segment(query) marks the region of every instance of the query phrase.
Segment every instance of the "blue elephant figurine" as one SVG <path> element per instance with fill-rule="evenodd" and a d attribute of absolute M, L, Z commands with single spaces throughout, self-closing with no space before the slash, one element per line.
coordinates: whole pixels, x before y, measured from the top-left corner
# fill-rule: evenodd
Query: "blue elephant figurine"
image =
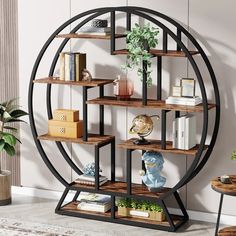
<path fill-rule="evenodd" d="M 143 154 L 142 159 L 144 161 L 146 170 L 146 174 L 144 171 L 140 171 L 140 173 L 143 183 L 148 187 L 149 191 L 153 192 L 157 192 L 158 191 L 164 186 L 166 182 L 166 178 L 160 175 L 160 173 L 163 168 L 164 161 L 163 157 L 161 153 L 152 151 L 148 151 Z"/>

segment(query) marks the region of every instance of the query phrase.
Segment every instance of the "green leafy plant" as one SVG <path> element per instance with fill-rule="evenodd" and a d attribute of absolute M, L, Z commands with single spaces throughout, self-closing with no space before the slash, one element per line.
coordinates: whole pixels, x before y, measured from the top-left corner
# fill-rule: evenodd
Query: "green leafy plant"
<path fill-rule="evenodd" d="M 232 160 L 236 160 L 236 151 L 234 150 L 231 154 L 231 158 Z"/>
<path fill-rule="evenodd" d="M 141 200 L 125 198 L 120 198 L 116 203 L 117 206 L 120 207 L 128 208 L 132 208 L 136 210 L 150 211 L 157 212 L 163 212 L 163 209 L 157 204 L 152 202 Z"/>
<path fill-rule="evenodd" d="M 10 125 L 13 123 L 18 122 L 25 122 L 19 118 L 29 114 L 19 108 L 19 105 L 15 104 L 17 100 L 18 99 L 13 99 L 8 101 L 1 103 L 0 104 L 0 152 L 4 150 L 5 150 L 8 155 L 10 156 L 14 156 L 15 154 L 15 146 L 17 142 L 17 141 L 21 143 L 19 139 L 15 136 L 18 130 Z M 1 172 L 1 165 L 0 167 L 0 174 Z"/>
<path fill-rule="evenodd" d="M 159 31 L 157 28 L 151 27 L 149 23 L 147 25 L 141 26 L 137 24 L 132 29 L 127 35 L 127 43 L 126 45 L 128 52 L 126 65 L 122 66 L 122 68 L 126 70 L 131 69 L 135 69 L 133 68 L 138 67 L 137 72 L 138 78 L 139 76 L 142 81 L 143 72 L 147 74 L 147 83 L 149 87 L 152 85 L 151 70 L 152 61 L 151 60 L 152 55 L 148 52 L 150 48 L 155 48 L 158 43 L 158 39 L 155 37 L 158 35 Z M 144 61 L 147 65 L 147 69 L 143 68 L 143 63 Z"/>

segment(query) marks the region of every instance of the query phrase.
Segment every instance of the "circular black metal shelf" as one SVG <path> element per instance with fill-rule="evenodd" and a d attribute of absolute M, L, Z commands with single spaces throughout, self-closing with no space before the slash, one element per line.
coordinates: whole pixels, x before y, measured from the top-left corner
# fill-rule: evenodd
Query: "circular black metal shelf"
<path fill-rule="evenodd" d="M 203 101 L 203 108 L 202 112 L 203 116 L 203 120 L 201 140 L 195 157 L 191 165 L 183 177 L 174 187 L 164 193 L 156 200 L 163 208 L 170 226 L 169 227 L 159 226 L 154 226 L 147 224 L 141 224 L 142 226 L 174 231 L 188 219 L 187 213 L 179 196 L 177 190 L 193 179 L 200 171 L 204 166 L 209 158 L 215 144 L 218 132 L 220 119 L 220 101 L 219 92 L 215 75 L 208 58 L 202 48 L 196 40 L 187 30 L 174 20 L 163 14 L 149 9 L 137 7 L 109 7 L 90 10 L 75 16 L 66 22 L 55 31 L 49 38 L 44 45 L 39 54 L 34 65 L 30 80 L 28 98 L 30 123 L 33 136 L 35 143 L 40 154 L 45 163 L 52 173 L 66 188 L 66 189 L 55 211 L 61 214 L 66 214 L 61 206 L 65 197 L 73 184 L 67 182 L 54 167 L 48 158 L 38 137 L 37 129 L 35 123 L 34 116 L 33 97 L 35 82 L 35 77 L 40 63 L 47 49 L 54 39 L 58 38 L 59 33 L 69 25 L 83 18 L 71 31 L 69 35 L 73 35 L 85 24 L 93 19 L 105 14 L 110 14 L 111 24 L 111 34 L 110 38 L 111 50 L 111 55 L 121 54 L 125 54 L 124 50 L 122 51 L 116 50 L 115 43 L 116 38 L 115 31 L 115 12 L 121 12 L 126 13 L 127 23 L 126 29 L 131 30 L 131 16 L 134 15 L 141 17 L 153 23 L 163 30 L 163 50 L 156 53 L 158 64 L 158 70 L 161 71 L 161 62 L 162 56 L 177 56 L 185 56 L 188 60 L 195 74 L 198 81 Z M 215 111 L 214 126 L 210 142 L 206 151 L 205 149 L 206 138 L 208 133 L 208 125 L 209 115 L 207 95 L 201 71 L 193 57 L 201 57 L 209 73 L 214 94 L 215 106 Z M 183 218 L 180 223 L 175 224 L 166 207 L 163 200 L 171 195 L 175 197 L 183 214 Z M 98 171 L 99 165 L 99 150 L 103 145 L 111 144 L 111 157 L 112 161 L 111 180 L 115 182 L 115 140 L 112 139 L 100 145 L 95 145 L 95 158 L 96 168 Z M 90 86 L 83 86 L 83 118 L 85 123 L 84 128 L 84 142 L 88 140 L 87 125 L 87 93 Z M 58 48 L 53 59 L 48 76 L 52 77 L 60 54 L 70 39 L 67 35 Z M 81 174 L 82 172 L 68 155 L 60 141 L 56 140 L 56 144 L 62 155 L 69 165 L 76 173 Z M 141 226 L 139 223 L 131 221 L 117 221 L 115 214 L 115 205 L 114 201 L 116 194 L 112 194 L 112 201 L 111 220 L 106 220 L 120 223 L 124 223 Z M 47 107 L 48 119 L 52 119 L 51 98 L 51 83 L 47 84 L 46 97 L 47 95 Z M 100 135 L 104 135 L 104 106 L 100 104 Z M 167 36 L 171 37 L 176 43 L 176 51 L 169 52 L 167 42 Z M 186 45 L 181 40 L 183 35 L 187 38 L 196 49 L 194 52 L 187 49 Z M 146 82 L 144 78 L 143 83 L 143 97 L 142 99 L 144 107 L 147 103 L 147 93 Z M 161 72 L 158 72 L 159 86 L 157 92 L 157 100 L 161 100 Z M 136 197 L 131 192 L 131 181 L 130 177 L 127 182 L 127 196 Z M 177 29 L 175 33 L 158 19 L 159 18 L 167 22 Z M 100 219 L 89 215 L 88 214 L 73 214 L 82 217 Z M 131 162 L 131 156 L 132 150 L 127 149 L 127 161 Z M 162 118 L 166 123 L 166 115 L 168 110 L 162 110 Z M 103 85 L 99 87 L 100 91 L 100 97 L 104 96 Z M 165 150 L 165 133 L 162 136 L 163 141 L 162 146 Z M 95 190 L 99 191 L 98 181 L 97 179 Z M 78 197 L 79 192 L 78 187 L 74 200 Z M 175 111 L 177 118 L 180 114 L 180 111 Z M 88 189 L 88 191 L 94 191 L 94 189 Z M 98 177 L 98 172 L 95 176 Z"/>

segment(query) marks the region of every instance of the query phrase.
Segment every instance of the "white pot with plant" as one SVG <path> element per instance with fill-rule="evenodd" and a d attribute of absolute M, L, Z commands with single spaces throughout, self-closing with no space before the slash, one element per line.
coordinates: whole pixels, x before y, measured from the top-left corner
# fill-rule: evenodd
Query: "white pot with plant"
<path fill-rule="evenodd" d="M 143 72 L 147 74 L 147 85 L 150 87 L 152 84 L 152 79 L 151 75 L 152 69 L 151 70 L 152 63 L 152 59 L 151 61 L 152 56 L 149 51 L 150 48 L 154 48 L 157 46 L 158 42 L 157 35 L 159 34 L 159 30 L 158 29 L 153 27 L 148 23 L 143 26 L 136 24 L 135 25 L 130 32 L 128 32 L 127 36 L 127 40 L 126 47 L 128 51 L 127 60 L 126 65 L 122 66 L 122 69 L 126 70 L 131 69 L 137 68 L 137 73 L 138 77 L 142 80 L 143 76 Z M 147 68 L 143 68 L 143 61 L 147 64 Z"/>
<path fill-rule="evenodd" d="M 5 151 L 9 157 L 15 156 L 16 152 L 15 150 L 15 146 L 17 142 L 21 143 L 19 139 L 15 136 L 18 130 L 17 128 L 12 127 L 12 124 L 16 122 L 25 122 L 19 118 L 29 114 L 19 108 L 19 105 L 16 105 L 16 99 L 13 99 L 8 101 L 1 103 L 0 104 L 0 154 Z M 8 170 L 2 170 L 1 163 L 2 160 L 0 158 L 0 205 L 6 205 L 11 203 L 11 172 Z"/>

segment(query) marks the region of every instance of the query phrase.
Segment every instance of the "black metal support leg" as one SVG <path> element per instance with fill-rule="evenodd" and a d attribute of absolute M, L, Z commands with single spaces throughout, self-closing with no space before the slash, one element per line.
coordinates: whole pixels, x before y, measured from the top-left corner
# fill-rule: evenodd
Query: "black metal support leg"
<path fill-rule="evenodd" d="M 97 144 L 95 147 L 95 189 L 98 190 L 99 190 L 99 147 Z"/>
<path fill-rule="evenodd" d="M 76 201 L 80 193 L 80 191 L 76 191 L 75 195 L 74 196 L 72 201 L 74 201 L 72 202 Z"/>
<path fill-rule="evenodd" d="M 146 61 L 143 61 L 143 77 L 142 92 L 142 103 L 145 107 L 147 104 L 147 65 Z"/>
<path fill-rule="evenodd" d="M 163 32 L 163 52 L 166 53 L 167 53 L 167 43 L 168 37 L 166 32 L 164 30 Z"/>
<path fill-rule="evenodd" d="M 87 115 L 88 117 L 87 104 L 87 93 L 88 89 L 85 85 L 85 87 L 83 87 L 83 141 L 85 141 L 86 143 L 88 136 L 88 132 L 87 128 L 88 124 L 88 119 Z"/>
<path fill-rule="evenodd" d="M 142 159 L 142 170 L 145 171 L 146 174 L 146 170 L 145 163 Z M 143 150 L 142 150 L 142 155 L 147 151 Z M 145 185 L 143 182 L 141 183 L 144 185 Z"/>
<path fill-rule="evenodd" d="M 128 12 L 127 14 L 126 23 L 126 29 L 127 31 L 131 31 L 131 13 Z"/>
<path fill-rule="evenodd" d="M 167 112 L 166 110 L 162 110 L 161 113 L 161 145 L 162 149 L 166 149 L 166 116 Z"/>
<path fill-rule="evenodd" d="M 99 109 L 100 121 L 100 135 L 104 135 L 104 105 L 99 105 Z M 100 86 L 99 91 L 101 99 L 103 96 L 104 98 L 104 86 Z"/>
<path fill-rule="evenodd" d="M 174 191 L 174 196 L 182 212 L 185 219 L 188 220 L 189 218 L 188 214 L 182 201 L 177 191 L 175 193 Z"/>
<path fill-rule="evenodd" d="M 175 111 L 175 118 L 179 118 L 180 116 L 180 111 Z"/>
<path fill-rule="evenodd" d="M 171 231 L 175 231 L 175 226 L 170 214 L 163 200 L 160 202 L 160 204 L 163 210 L 168 222 L 169 222 Z"/>
<path fill-rule="evenodd" d="M 159 56 L 157 58 L 157 100 L 161 100 L 162 98 L 162 58 L 163 57 Z"/>
<path fill-rule="evenodd" d="M 111 44 L 110 44 L 111 46 L 110 51 L 111 55 L 113 55 L 115 50 L 115 11 L 112 11 L 111 14 Z"/>
<path fill-rule="evenodd" d="M 114 138 L 111 142 L 111 181 L 115 181 L 115 140 Z"/>
<path fill-rule="evenodd" d="M 217 221 L 216 225 L 215 236 L 219 235 L 218 234 L 218 232 L 220 221 L 221 213 L 223 201 L 224 194 L 221 194 L 220 199 L 219 207 Z"/>
<path fill-rule="evenodd" d="M 127 150 L 127 194 L 130 195 L 131 195 L 132 191 L 132 169 L 131 171 L 132 167 L 132 150 L 128 149 Z"/>
<path fill-rule="evenodd" d="M 69 191 L 69 188 L 66 188 L 63 193 L 56 207 L 55 212 L 59 211 L 61 207 L 61 206 L 63 203 Z"/>
<path fill-rule="evenodd" d="M 115 219 L 115 213 L 116 209 L 115 202 L 115 196 L 111 196 L 111 218 L 114 219 Z"/>
<path fill-rule="evenodd" d="M 177 29 L 177 36 L 180 41 L 181 39 L 181 30 L 179 29 Z M 180 48 L 179 44 L 177 44 L 177 51 L 181 51 L 181 46 Z"/>

